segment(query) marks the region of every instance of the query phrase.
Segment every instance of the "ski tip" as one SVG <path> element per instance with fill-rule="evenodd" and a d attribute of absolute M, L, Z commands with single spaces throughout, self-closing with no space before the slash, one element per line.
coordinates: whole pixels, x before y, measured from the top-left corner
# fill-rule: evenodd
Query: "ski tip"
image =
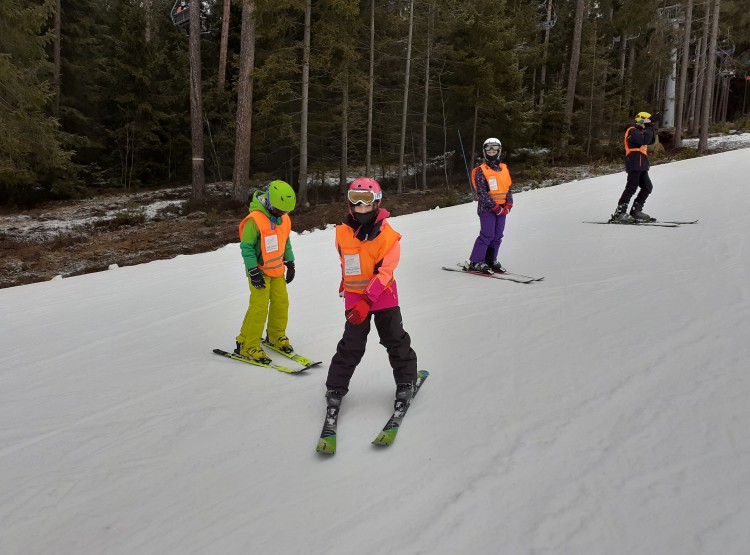
<path fill-rule="evenodd" d="M 334 436 L 324 438 L 320 438 L 317 446 L 316 451 L 321 454 L 327 455 L 331 455 L 335 454 L 336 446 L 336 437 Z"/>
<path fill-rule="evenodd" d="M 428 377 L 430 373 L 426 370 L 419 370 L 417 374 L 418 378 L 424 378 Z"/>
<path fill-rule="evenodd" d="M 392 444 L 395 438 L 395 434 L 390 434 L 387 432 L 382 432 L 372 443 L 373 445 L 380 446 L 388 446 Z"/>

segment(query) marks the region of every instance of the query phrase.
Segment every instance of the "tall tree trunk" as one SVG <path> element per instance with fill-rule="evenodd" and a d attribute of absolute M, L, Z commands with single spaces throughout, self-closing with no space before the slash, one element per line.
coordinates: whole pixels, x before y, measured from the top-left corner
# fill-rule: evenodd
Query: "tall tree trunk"
<path fill-rule="evenodd" d="M 402 112 L 401 133 L 401 137 L 399 158 L 397 192 L 402 193 L 403 189 L 404 155 L 405 151 L 406 131 L 408 108 L 409 85 L 410 75 L 411 54 L 413 33 L 414 5 L 414 0 L 409 1 L 410 8 L 409 27 L 407 43 L 406 62 L 404 85 L 404 92 Z"/>
<path fill-rule="evenodd" d="M 371 0 L 370 29 L 370 50 L 369 69 L 368 92 L 368 116 L 367 127 L 365 173 L 367 176 L 371 176 L 372 131 L 373 127 L 374 80 L 375 37 L 375 0 Z"/>
<path fill-rule="evenodd" d="M 720 110 L 723 91 L 722 84 L 724 79 L 714 77 L 714 83 L 713 104 L 711 120 L 714 124 L 720 121 Z"/>
<path fill-rule="evenodd" d="M 722 109 L 721 116 L 721 121 L 726 123 L 728 114 L 728 103 L 730 92 L 730 79 L 731 78 L 727 77 L 723 79 L 724 87 L 724 93 Z"/>
<path fill-rule="evenodd" d="M 255 4 L 254 0 L 244 0 L 242 14 L 240 61 L 238 81 L 238 96 L 237 105 L 235 151 L 233 174 L 233 198 L 239 202 L 245 202 L 248 195 L 249 185 L 251 143 L 251 133 L 253 98 L 253 79 L 256 33 Z"/>
<path fill-rule="evenodd" d="M 151 14 L 152 10 L 152 0 L 143 0 L 143 5 L 145 20 L 144 41 L 147 45 L 151 42 L 152 28 Z"/>
<path fill-rule="evenodd" d="M 592 40 L 593 40 L 590 84 L 589 99 L 588 131 L 586 140 L 587 148 L 587 157 L 591 157 L 591 149 L 592 141 L 595 140 L 594 133 L 594 101 L 597 81 L 596 76 L 597 50 L 598 43 L 597 30 L 598 25 L 595 20 L 593 24 L 594 27 Z"/>
<path fill-rule="evenodd" d="M 478 122 L 480 92 L 479 83 L 476 87 L 475 103 L 474 108 L 473 120 L 472 137 L 470 157 L 468 164 L 470 170 L 474 167 L 477 150 L 476 148 L 477 144 Z"/>
<path fill-rule="evenodd" d="M 300 157 L 299 178 L 298 199 L 300 203 L 305 204 L 307 201 L 307 192 L 308 186 L 307 182 L 308 166 L 308 134 L 309 112 L 309 82 L 310 60 L 311 28 L 311 13 L 312 9 L 311 0 L 306 0 L 305 7 L 303 39 L 302 91 L 301 121 L 300 130 Z"/>
<path fill-rule="evenodd" d="M 687 6 L 685 12 L 683 46 L 676 107 L 675 120 L 675 126 L 674 147 L 682 147 L 683 115 L 684 111 L 690 48 L 690 41 L 692 20 L 693 0 L 687 0 Z"/>
<path fill-rule="evenodd" d="M 344 70 L 344 74 L 342 87 L 341 142 L 340 183 L 340 189 L 343 193 L 347 188 L 348 152 L 348 124 L 349 102 L 348 75 L 348 66 Z"/>
<path fill-rule="evenodd" d="M 703 32 L 700 41 L 699 58 L 695 68 L 697 74 L 696 81 L 696 101 L 693 126 L 691 130 L 691 135 L 698 135 L 700 130 L 702 107 L 706 73 L 706 68 L 710 29 L 710 2 L 704 2 L 704 17 Z"/>
<path fill-rule="evenodd" d="M 443 65 L 437 75 L 438 83 L 438 90 L 440 94 L 442 119 L 443 123 L 443 167 L 446 187 L 450 187 L 450 182 L 448 168 L 448 161 L 447 157 L 448 147 L 448 129 L 446 113 L 446 105 L 443 92 L 442 81 L 442 75 L 445 65 L 445 61 L 443 61 Z"/>
<path fill-rule="evenodd" d="M 621 86 L 624 82 L 625 72 L 625 68 L 627 45 L 627 36 L 624 32 L 620 36 L 620 47 L 619 58 L 620 62 L 619 65 L 618 80 Z"/>
<path fill-rule="evenodd" d="M 204 145 L 203 129 L 202 86 L 201 68 L 200 19 L 200 9 L 192 9 L 189 14 L 190 20 L 189 46 L 190 52 L 190 81 L 191 127 L 192 157 L 192 193 L 191 200 L 196 203 L 205 201 Z"/>
<path fill-rule="evenodd" d="M 432 20 L 434 9 L 434 1 L 430 0 L 428 4 L 427 39 L 426 51 L 424 85 L 424 98 L 422 120 L 421 156 L 422 176 L 422 188 L 427 190 L 427 129 L 429 102 L 430 64 L 432 41 Z"/>
<path fill-rule="evenodd" d="M 627 79 L 625 93 L 625 98 L 624 107 L 627 112 L 631 112 L 631 105 L 633 81 L 633 77 L 635 65 L 636 51 L 635 41 L 630 48 L 630 53 L 627 70 Z"/>
<path fill-rule="evenodd" d="M 690 87 L 690 98 L 686 113 L 687 123 L 687 129 L 689 134 L 694 134 L 697 125 L 695 120 L 696 118 L 697 94 L 699 87 L 698 83 L 699 79 L 702 54 L 702 38 L 699 38 L 694 51 L 695 53 L 695 62 L 693 66 L 692 79 L 692 83 Z"/>
<path fill-rule="evenodd" d="M 549 43 L 550 39 L 552 15 L 552 0 L 547 0 L 547 11 L 545 31 L 545 36 L 543 44 L 543 52 L 540 80 L 539 106 L 544 105 L 544 99 L 546 80 Z"/>
<path fill-rule="evenodd" d="M 708 133 L 712 104 L 712 97 L 715 79 L 716 53 L 719 20 L 720 16 L 720 0 L 714 0 L 714 4 L 712 26 L 708 54 L 708 62 L 705 79 L 703 106 L 701 117 L 701 125 L 698 148 L 702 153 L 708 150 Z"/>
<path fill-rule="evenodd" d="M 225 85 L 227 59 L 228 37 L 231 9 L 231 0 L 224 0 L 223 7 L 222 25 L 220 43 L 219 65 L 218 72 L 218 89 L 223 92 Z"/>
<path fill-rule="evenodd" d="M 54 42 L 53 46 L 54 68 L 54 87 L 55 95 L 53 107 L 53 115 L 59 119 L 61 92 L 61 74 L 62 70 L 61 65 L 61 0 L 56 0 L 54 19 Z"/>
<path fill-rule="evenodd" d="M 563 139 L 564 144 L 567 144 L 568 136 L 572 122 L 573 109 L 574 105 L 578 70 L 580 59 L 581 42 L 583 22 L 585 16 L 586 0 L 577 0 L 574 27 L 574 31 L 569 68 L 565 108 L 565 120 L 566 134 Z"/>

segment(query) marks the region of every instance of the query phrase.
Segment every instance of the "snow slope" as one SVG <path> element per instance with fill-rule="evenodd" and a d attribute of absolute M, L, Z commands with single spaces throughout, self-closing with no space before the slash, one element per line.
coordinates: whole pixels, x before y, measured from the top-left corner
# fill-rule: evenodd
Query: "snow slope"
<path fill-rule="evenodd" d="M 441 271 L 440 266 L 466 259 L 478 229 L 474 204 L 394 218 L 391 224 L 404 235 L 398 279 L 405 325 L 423 368 L 432 372 L 393 446 L 384 450 L 369 445 L 390 414 L 394 388 L 385 353 L 374 334 L 342 407 L 337 455 L 325 459 L 314 452 L 324 417 L 324 375 L 344 325 L 332 229 L 293 237 L 298 277 L 290 286 L 291 320 L 288 332 L 298 352 L 324 361 L 324 365 L 294 377 L 219 358 L 210 349 L 232 346 L 249 297 L 236 243 L 217 251 L 0 291 L 0 553 L 5 554 L 652 554 L 745 554 L 750 546 L 750 381 L 747 371 L 750 352 L 749 149 L 653 167 L 655 190 L 645 210 L 664 219 L 701 219 L 699 224 L 676 229 L 589 225 L 580 222 L 609 216 L 625 182 L 621 173 L 516 195 L 500 259 L 511 271 L 547 277 L 543 282 L 525 285 Z"/>

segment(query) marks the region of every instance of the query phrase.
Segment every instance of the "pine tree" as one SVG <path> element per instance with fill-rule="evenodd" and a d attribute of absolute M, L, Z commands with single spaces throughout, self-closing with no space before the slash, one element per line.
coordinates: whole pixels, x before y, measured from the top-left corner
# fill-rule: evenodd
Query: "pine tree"
<path fill-rule="evenodd" d="M 47 190 L 54 190 L 64 178 L 70 178 L 69 154 L 61 148 L 57 122 L 50 114 L 53 94 L 51 68 L 45 49 L 52 37 L 46 32 L 52 13 L 52 3 L 48 1 L 31 3 L 18 0 L 5 0 L 0 5 L 0 202 L 11 204 L 27 202 L 33 186 L 40 186 Z"/>

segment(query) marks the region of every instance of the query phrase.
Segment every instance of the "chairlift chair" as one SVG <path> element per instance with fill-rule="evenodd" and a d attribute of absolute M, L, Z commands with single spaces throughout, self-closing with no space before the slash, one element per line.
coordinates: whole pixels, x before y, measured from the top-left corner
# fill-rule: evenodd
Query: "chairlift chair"
<path fill-rule="evenodd" d="M 171 12 L 171 18 L 173 23 L 176 27 L 189 33 L 190 23 L 190 14 L 191 0 L 176 0 Z M 206 0 L 192 0 L 194 6 L 197 4 L 200 8 L 200 34 L 208 34 L 212 31 L 209 25 L 207 16 L 210 14 L 210 6 Z"/>
<path fill-rule="evenodd" d="M 187 0 L 176 0 L 171 12 L 171 18 L 173 23 L 177 28 L 184 29 L 189 28 L 190 19 L 189 15 L 190 13 L 190 2 Z"/>

